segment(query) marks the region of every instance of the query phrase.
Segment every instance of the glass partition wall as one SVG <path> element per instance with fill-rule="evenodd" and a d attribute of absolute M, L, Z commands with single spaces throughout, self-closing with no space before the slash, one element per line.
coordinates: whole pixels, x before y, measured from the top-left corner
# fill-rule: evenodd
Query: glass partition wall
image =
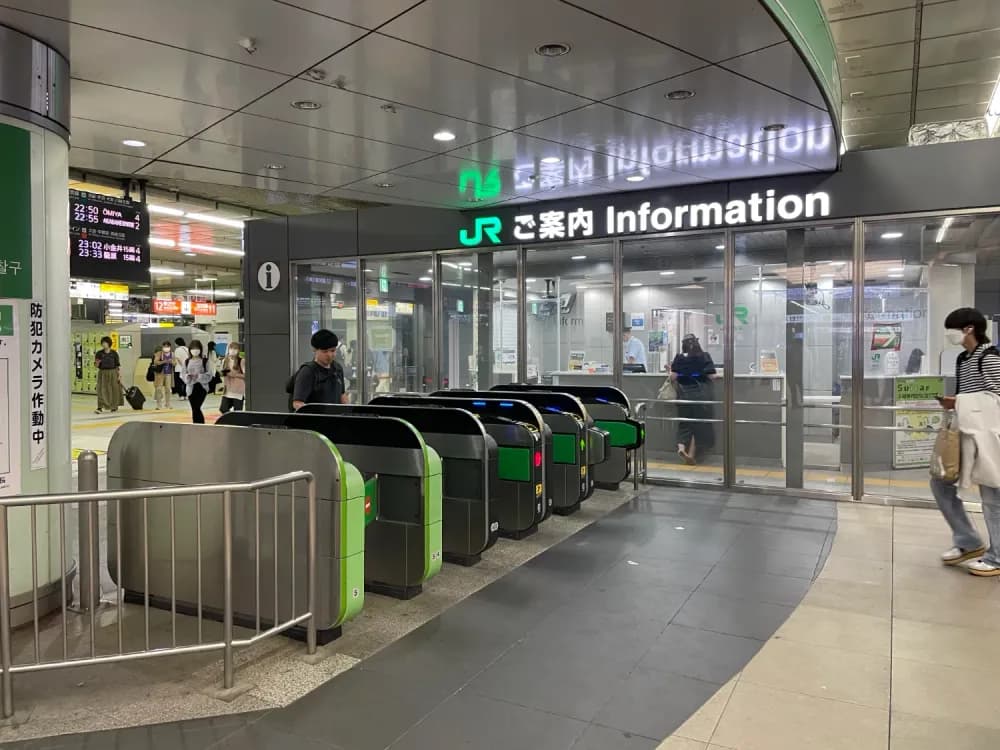
<path fill-rule="evenodd" d="M 294 267 L 293 354 L 298 361 L 309 359 L 309 335 L 320 327 L 332 328 L 344 342 L 337 359 L 344 365 L 352 401 L 364 401 L 381 392 L 428 392 L 441 388 L 485 388 L 511 382 L 618 385 L 647 426 L 646 464 L 648 481 L 735 487 L 749 491 L 895 502 L 932 502 L 926 477 L 934 433 L 943 416 L 933 397 L 953 392 L 956 350 L 944 338 L 943 319 L 955 307 L 977 307 L 987 316 L 992 340 L 1000 333 L 1000 212 L 971 212 L 769 227 L 751 231 L 727 230 L 494 249 L 456 250 L 298 263 Z"/>

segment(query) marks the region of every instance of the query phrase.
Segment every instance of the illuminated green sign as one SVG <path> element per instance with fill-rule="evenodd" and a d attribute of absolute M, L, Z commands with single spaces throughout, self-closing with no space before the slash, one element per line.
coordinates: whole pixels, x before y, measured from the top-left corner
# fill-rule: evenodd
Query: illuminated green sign
<path fill-rule="evenodd" d="M 384 294 L 389 292 L 389 280 L 386 278 L 379 278 L 379 291 Z"/>
<path fill-rule="evenodd" d="M 488 216 L 475 218 L 474 233 L 470 236 L 468 229 L 461 229 L 459 233 L 459 241 L 464 246 L 479 246 L 483 241 L 484 235 L 493 244 L 501 244 L 500 234 L 502 227 L 502 222 L 500 218 L 496 216 Z"/>
<path fill-rule="evenodd" d="M 464 195 L 471 187 L 473 200 L 480 201 L 497 197 L 501 191 L 501 179 L 498 167 L 492 167 L 483 175 L 478 167 L 469 167 L 459 172 L 458 187 L 458 195 Z"/>

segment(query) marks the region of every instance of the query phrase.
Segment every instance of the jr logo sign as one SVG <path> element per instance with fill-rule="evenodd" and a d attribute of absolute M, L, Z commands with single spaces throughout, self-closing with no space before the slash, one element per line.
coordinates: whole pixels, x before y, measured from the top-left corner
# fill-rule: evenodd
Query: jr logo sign
<path fill-rule="evenodd" d="M 500 234 L 502 229 L 502 222 L 500 218 L 495 216 L 489 216 L 487 217 L 477 217 L 475 220 L 474 231 L 470 237 L 469 230 L 465 229 L 460 230 L 459 239 L 463 246 L 472 247 L 482 244 L 484 240 L 484 236 L 493 244 L 501 244 Z"/>

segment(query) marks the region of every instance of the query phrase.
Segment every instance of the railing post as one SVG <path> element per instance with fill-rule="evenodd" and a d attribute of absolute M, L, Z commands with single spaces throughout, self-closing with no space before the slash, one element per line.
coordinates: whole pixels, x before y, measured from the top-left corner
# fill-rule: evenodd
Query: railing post
<path fill-rule="evenodd" d="M 98 606 L 100 601 L 100 585 L 99 576 L 96 572 L 98 552 L 94 530 L 98 523 L 98 507 L 95 501 L 80 501 L 78 505 L 78 539 L 79 545 L 78 566 L 80 599 L 79 606 L 82 611 L 92 610 Z M 80 453 L 78 460 L 78 491 L 82 493 L 96 493 L 98 489 L 98 458 L 95 452 L 87 450 Z"/>
<path fill-rule="evenodd" d="M 316 599 L 317 575 L 317 490 L 315 478 L 311 476 L 307 484 L 308 499 L 307 582 L 307 605 L 310 615 L 307 625 L 307 653 L 311 655 L 315 654 L 317 649 L 317 604 Z"/>
<path fill-rule="evenodd" d="M 232 491 L 227 489 L 223 494 L 223 524 L 224 546 L 224 611 L 223 615 L 224 635 L 224 690 L 232 689 L 234 682 L 233 638 L 232 568 Z"/>
<path fill-rule="evenodd" d="M 3 670 L 0 676 L 0 688 L 3 718 L 10 718 L 14 712 L 13 703 L 11 637 L 9 574 L 8 529 L 8 508 L 0 505 L 0 666 Z"/>

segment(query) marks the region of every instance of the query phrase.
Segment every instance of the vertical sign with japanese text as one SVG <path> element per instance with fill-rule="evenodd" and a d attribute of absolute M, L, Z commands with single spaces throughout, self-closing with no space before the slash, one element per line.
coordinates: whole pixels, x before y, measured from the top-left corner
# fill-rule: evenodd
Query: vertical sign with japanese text
<path fill-rule="evenodd" d="M 0 123 L 0 203 L 3 207 L 3 241 L 0 245 L 0 298 L 28 299 L 32 293 L 31 187 L 30 133 L 19 128 Z"/>
<path fill-rule="evenodd" d="M 30 456 L 29 471 L 47 469 L 47 417 L 46 399 L 47 395 L 44 303 L 34 299 L 29 306 L 29 338 L 30 420 L 29 434 Z"/>
<path fill-rule="evenodd" d="M 20 363 L 16 300 L 0 299 L 0 497 L 7 497 L 19 494 L 21 489 L 20 464 L 20 413 L 21 409 L 19 381 Z"/>

